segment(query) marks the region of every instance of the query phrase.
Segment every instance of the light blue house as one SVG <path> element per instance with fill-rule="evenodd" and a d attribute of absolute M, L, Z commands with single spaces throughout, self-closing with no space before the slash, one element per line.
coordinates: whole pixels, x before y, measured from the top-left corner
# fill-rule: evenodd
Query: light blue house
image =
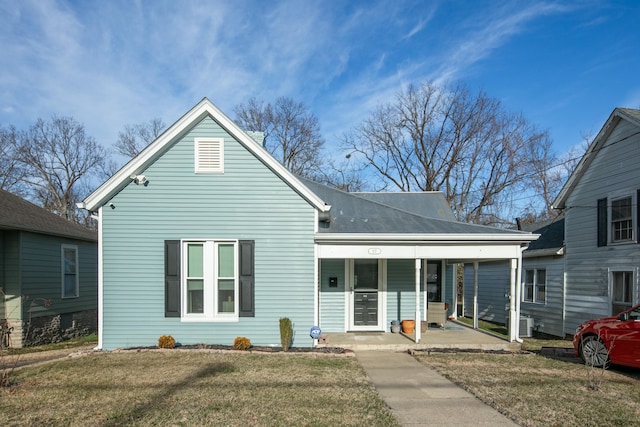
<path fill-rule="evenodd" d="M 347 193 L 294 177 L 261 146 L 208 100 L 203 99 L 136 157 L 83 201 L 82 206 L 99 218 L 99 347 L 106 349 L 156 344 L 160 335 L 171 335 L 182 344 L 208 343 L 231 344 L 236 336 L 247 336 L 254 345 L 280 345 L 279 318 L 288 316 L 295 326 L 294 346 L 311 346 L 310 328 L 317 325 L 325 332 L 388 331 L 391 320 L 426 319 L 429 302 L 449 303 L 449 314 L 455 316 L 455 265 L 459 262 L 478 262 L 498 259 L 511 261 L 513 290 L 519 273 L 522 247 L 538 236 L 527 233 L 457 223 L 440 193 L 396 194 Z M 417 327 L 415 340 L 420 341 L 421 330 Z M 520 308 L 512 298 L 514 312 Z"/>

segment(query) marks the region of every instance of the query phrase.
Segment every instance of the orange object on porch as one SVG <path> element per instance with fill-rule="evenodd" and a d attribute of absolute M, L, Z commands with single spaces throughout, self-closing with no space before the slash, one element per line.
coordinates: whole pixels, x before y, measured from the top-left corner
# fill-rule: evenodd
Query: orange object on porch
<path fill-rule="evenodd" d="M 402 320 L 402 329 L 404 333 L 409 334 L 413 333 L 414 332 L 415 324 L 415 320 Z"/>

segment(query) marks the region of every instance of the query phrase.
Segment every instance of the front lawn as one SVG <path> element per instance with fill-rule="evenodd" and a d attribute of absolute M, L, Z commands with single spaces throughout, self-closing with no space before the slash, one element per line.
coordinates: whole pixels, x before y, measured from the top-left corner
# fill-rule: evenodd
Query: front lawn
<path fill-rule="evenodd" d="M 16 370 L 12 375 L 16 385 L 0 390 L 0 414 L 3 425 L 57 425 L 74 426 L 97 425 L 109 426 L 122 425 L 205 425 L 246 426 L 299 425 L 332 426 L 338 425 L 397 426 L 397 421 L 377 394 L 364 371 L 353 357 L 307 354 L 269 354 L 167 350 L 159 351 L 100 353 Z"/>
<path fill-rule="evenodd" d="M 605 426 L 634 426 L 640 418 L 640 369 L 617 367 L 611 370 L 589 369 L 574 359 L 570 360 L 547 358 L 534 353 L 524 354 L 482 354 L 474 353 L 442 354 L 419 354 L 415 357 L 425 365 L 437 371 L 520 424 L 527 427 L 558 426 L 566 427 Z"/>

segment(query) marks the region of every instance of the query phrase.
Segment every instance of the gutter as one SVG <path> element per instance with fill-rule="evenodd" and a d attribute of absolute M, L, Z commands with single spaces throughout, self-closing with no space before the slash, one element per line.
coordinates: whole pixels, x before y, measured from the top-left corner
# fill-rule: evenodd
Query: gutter
<path fill-rule="evenodd" d="M 497 244 L 505 242 L 518 242 L 525 243 L 539 239 L 540 234 L 454 234 L 450 233 L 418 234 L 386 234 L 382 233 L 378 234 L 350 233 L 316 233 L 315 237 L 315 241 L 319 243 L 359 243 L 382 242 L 401 244 L 410 244 L 436 242 L 441 243 L 480 242 Z"/>

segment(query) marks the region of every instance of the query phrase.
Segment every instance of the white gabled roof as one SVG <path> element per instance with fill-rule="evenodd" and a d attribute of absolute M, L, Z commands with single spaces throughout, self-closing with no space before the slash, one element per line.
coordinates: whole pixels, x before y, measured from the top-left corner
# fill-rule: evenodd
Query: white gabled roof
<path fill-rule="evenodd" d="M 606 142 L 612 131 L 621 120 L 625 120 L 640 128 L 640 110 L 629 109 L 625 108 L 615 108 L 597 135 L 589 146 L 578 164 L 551 205 L 553 209 L 563 209 L 569 196 L 584 174 L 601 148 Z"/>
<path fill-rule="evenodd" d="M 184 115 L 147 147 L 83 200 L 78 206 L 91 212 L 96 210 L 107 202 L 130 182 L 133 176 L 138 175 L 164 154 L 166 148 L 190 129 L 196 123 L 208 115 L 224 128 L 231 135 L 289 185 L 313 206 L 323 213 L 331 209 L 327 204 L 305 186 L 283 166 L 272 157 L 269 153 L 212 103 L 207 98 L 203 98 L 200 102 Z"/>

